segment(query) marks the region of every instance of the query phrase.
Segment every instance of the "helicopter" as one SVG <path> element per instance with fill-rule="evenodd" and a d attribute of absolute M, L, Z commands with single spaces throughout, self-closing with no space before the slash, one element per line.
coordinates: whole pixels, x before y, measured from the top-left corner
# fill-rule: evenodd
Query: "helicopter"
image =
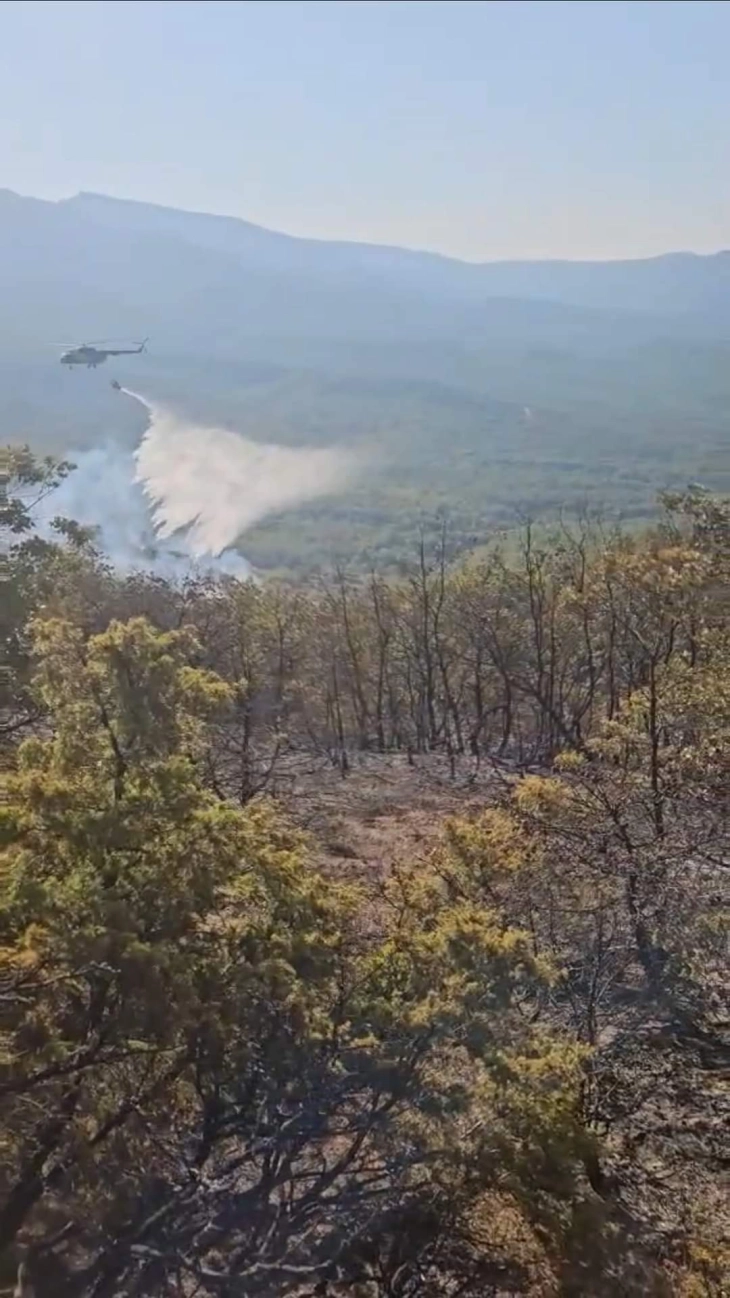
<path fill-rule="evenodd" d="M 95 368 L 106 361 L 109 356 L 134 355 L 142 353 L 145 349 L 148 340 L 144 339 L 137 347 L 122 349 L 107 348 L 85 343 L 65 350 L 61 356 L 60 363 L 69 367 L 84 365 L 88 368 Z"/>

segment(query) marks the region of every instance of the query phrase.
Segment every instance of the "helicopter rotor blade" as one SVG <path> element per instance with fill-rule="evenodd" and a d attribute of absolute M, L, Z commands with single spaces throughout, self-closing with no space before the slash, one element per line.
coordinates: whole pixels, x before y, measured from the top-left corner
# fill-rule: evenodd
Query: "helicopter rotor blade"
<path fill-rule="evenodd" d="M 124 347 L 140 347 L 144 349 L 149 340 L 148 338 L 133 340 L 126 338 L 105 338 L 101 339 L 90 339 L 56 342 L 49 344 L 55 348 L 72 349 L 78 349 L 86 347 L 98 347 L 102 348 L 109 347 L 113 348 L 117 346 Z"/>

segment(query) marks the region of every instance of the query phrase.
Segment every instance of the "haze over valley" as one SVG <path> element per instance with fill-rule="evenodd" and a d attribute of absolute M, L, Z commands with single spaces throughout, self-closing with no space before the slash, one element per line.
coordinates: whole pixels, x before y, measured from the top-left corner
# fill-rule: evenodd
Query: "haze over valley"
<path fill-rule="evenodd" d="M 82 193 L 57 203 L 1 192 L 0 199 L 0 421 L 5 441 L 29 440 L 63 453 L 138 444 L 145 425 L 143 414 L 117 398 L 108 381 L 115 376 L 189 425 L 226 429 L 260 445 L 357 456 L 357 471 L 321 476 L 313 463 L 317 487 L 291 487 L 275 454 L 247 488 L 258 500 L 241 511 L 246 553 L 260 568 L 304 569 L 339 559 L 398 561 L 423 521 L 446 511 L 457 536 L 478 541 L 526 512 L 539 517 L 586 505 L 635 520 L 650 515 L 659 490 L 697 480 L 727 490 L 730 395 L 730 252 L 701 256 L 685 253 L 625 262 L 470 263 L 403 249 L 292 238 L 240 221 Z M 99 370 L 68 373 L 58 365 L 59 344 L 146 336 L 152 339 L 147 355 L 110 361 Z M 181 446 L 167 424 L 171 476 Z"/>

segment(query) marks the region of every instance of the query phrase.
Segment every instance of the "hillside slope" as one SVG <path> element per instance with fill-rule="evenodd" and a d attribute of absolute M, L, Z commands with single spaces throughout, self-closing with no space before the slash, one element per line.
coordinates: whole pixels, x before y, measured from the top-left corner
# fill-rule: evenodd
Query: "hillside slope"
<path fill-rule="evenodd" d="M 114 199 L 82 192 L 59 206 L 110 230 L 177 236 L 208 250 L 228 253 L 244 265 L 291 274 L 315 275 L 319 280 L 355 284 L 364 279 L 391 288 L 479 303 L 490 297 L 546 301 L 596 309 L 634 311 L 675 316 L 701 315 L 728 323 L 730 306 L 730 251 L 708 256 L 678 253 L 653 258 L 611 262 L 521 261 L 475 264 L 434 254 L 392 247 L 296 238 L 232 218 L 185 212 L 149 204 Z"/>
<path fill-rule="evenodd" d="M 475 265 L 404 250 L 293 239 L 233 219 L 205 216 L 84 194 L 55 204 L 1 192 L 0 197 L 0 330 L 29 340 L 47 340 L 60 329 L 63 337 L 145 329 L 178 349 L 205 348 L 209 355 L 230 355 L 250 338 L 389 340 L 511 341 L 516 344 L 565 343 L 572 346 L 605 345 L 617 337 L 638 342 L 661 335 L 722 333 L 730 299 L 730 256 L 661 258 L 645 262 L 588 265 L 561 263 Z"/>

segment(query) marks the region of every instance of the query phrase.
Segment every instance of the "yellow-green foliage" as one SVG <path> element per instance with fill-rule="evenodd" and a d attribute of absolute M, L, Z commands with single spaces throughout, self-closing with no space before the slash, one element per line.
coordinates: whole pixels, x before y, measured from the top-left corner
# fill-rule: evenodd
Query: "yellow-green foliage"
<path fill-rule="evenodd" d="M 357 924 L 364 899 L 359 889 L 326 882 L 309 863 L 306 845 L 263 800 L 241 810 L 207 790 L 197 774 L 208 721 L 232 703 L 230 687 L 196 663 L 201 648 L 188 631 L 162 633 L 139 617 L 88 637 L 59 618 L 34 626 L 35 690 L 44 702 L 46 731 L 23 744 L 5 788 L 0 937 L 4 1000 L 2 1063 L 4 1141 L 0 1166 L 5 1244 L 20 1236 L 41 1242 L 48 1212 L 97 1248 L 106 1220 L 127 1214 L 152 1175 L 169 1179 L 168 1159 L 221 1169 L 220 1158 L 243 1158 L 268 1205 L 266 1160 L 256 1146 L 257 1104 L 283 1160 L 279 1186 L 316 1195 L 322 1239 L 337 1230 L 326 1196 L 374 1170 L 393 1203 L 449 1194 L 467 1253 L 475 1203 L 490 1184 L 504 1183 L 526 1222 L 545 1217 L 547 1200 L 573 1183 L 586 1139 L 577 1116 L 580 1058 L 573 1047 L 534 1031 L 518 1006 L 534 996 L 546 973 L 525 933 L 505 922 L 484 887 L 489 872 L 513 872 L 531 851 L 529 838 L 502 812 L 489 813 L 477 828 L 452 823 L 445 855 L 424 867 L 396 870 L 386 889 L 380 928 L 365 940 Z M 310 1135 L 289 1131 L 288 1114 L 310 1104 Z M 413 1153 L 399 1171 L 395 1151 L 404 1140 Z M 542 1169 L 538 1195 L 531 1184 L 537 1162 Z"/>
<path fill-rule="evenodd" d="M 19 542 L 10 553 L 0 720 L 3 790 L 0 818 L 0 1283 L 12 1289 L 23 1258 L 37 1298 L 182 1293 L 270 1298 L 305 1292 L 431 1298 L 451 1294 L 720 1295 L 727 1285 L 726 1211 L 711 1190 L 727 990 L 727 794 L 730 729 L 730 647 L 727 630 L 730 524 L 727 507 L 698 492 L 667 502 L 668 516 L 652 534 L 627 539 L 585 526 L 537 539 L 530 527 L 509 559 L 498 550 L 454 568 L 423 547 L 402 581 L 336 575 L 312 591 L 197 580 L 183 586 L 113 573 L 82 529 L 63 523 L 54 542 L 38 540 L 21 488 L 47 489 L 67 470 L 22 454 L 14 461 L 21 493 L 7 513 Z M 344 884 L 318 870 L 312 846 L 264 795 L 282 757 L 315 751 L 347 774 L 354 750 L 397 750 L 406 773 L 437 753 L 476 783 L 495 756 L 504 782 L 488 781 L 490 806 L 446 823 L 439 847 L 421 860 L 404 859 L 383 878 Z M 532 769 L 503 771 L 511 753 Z"/>

